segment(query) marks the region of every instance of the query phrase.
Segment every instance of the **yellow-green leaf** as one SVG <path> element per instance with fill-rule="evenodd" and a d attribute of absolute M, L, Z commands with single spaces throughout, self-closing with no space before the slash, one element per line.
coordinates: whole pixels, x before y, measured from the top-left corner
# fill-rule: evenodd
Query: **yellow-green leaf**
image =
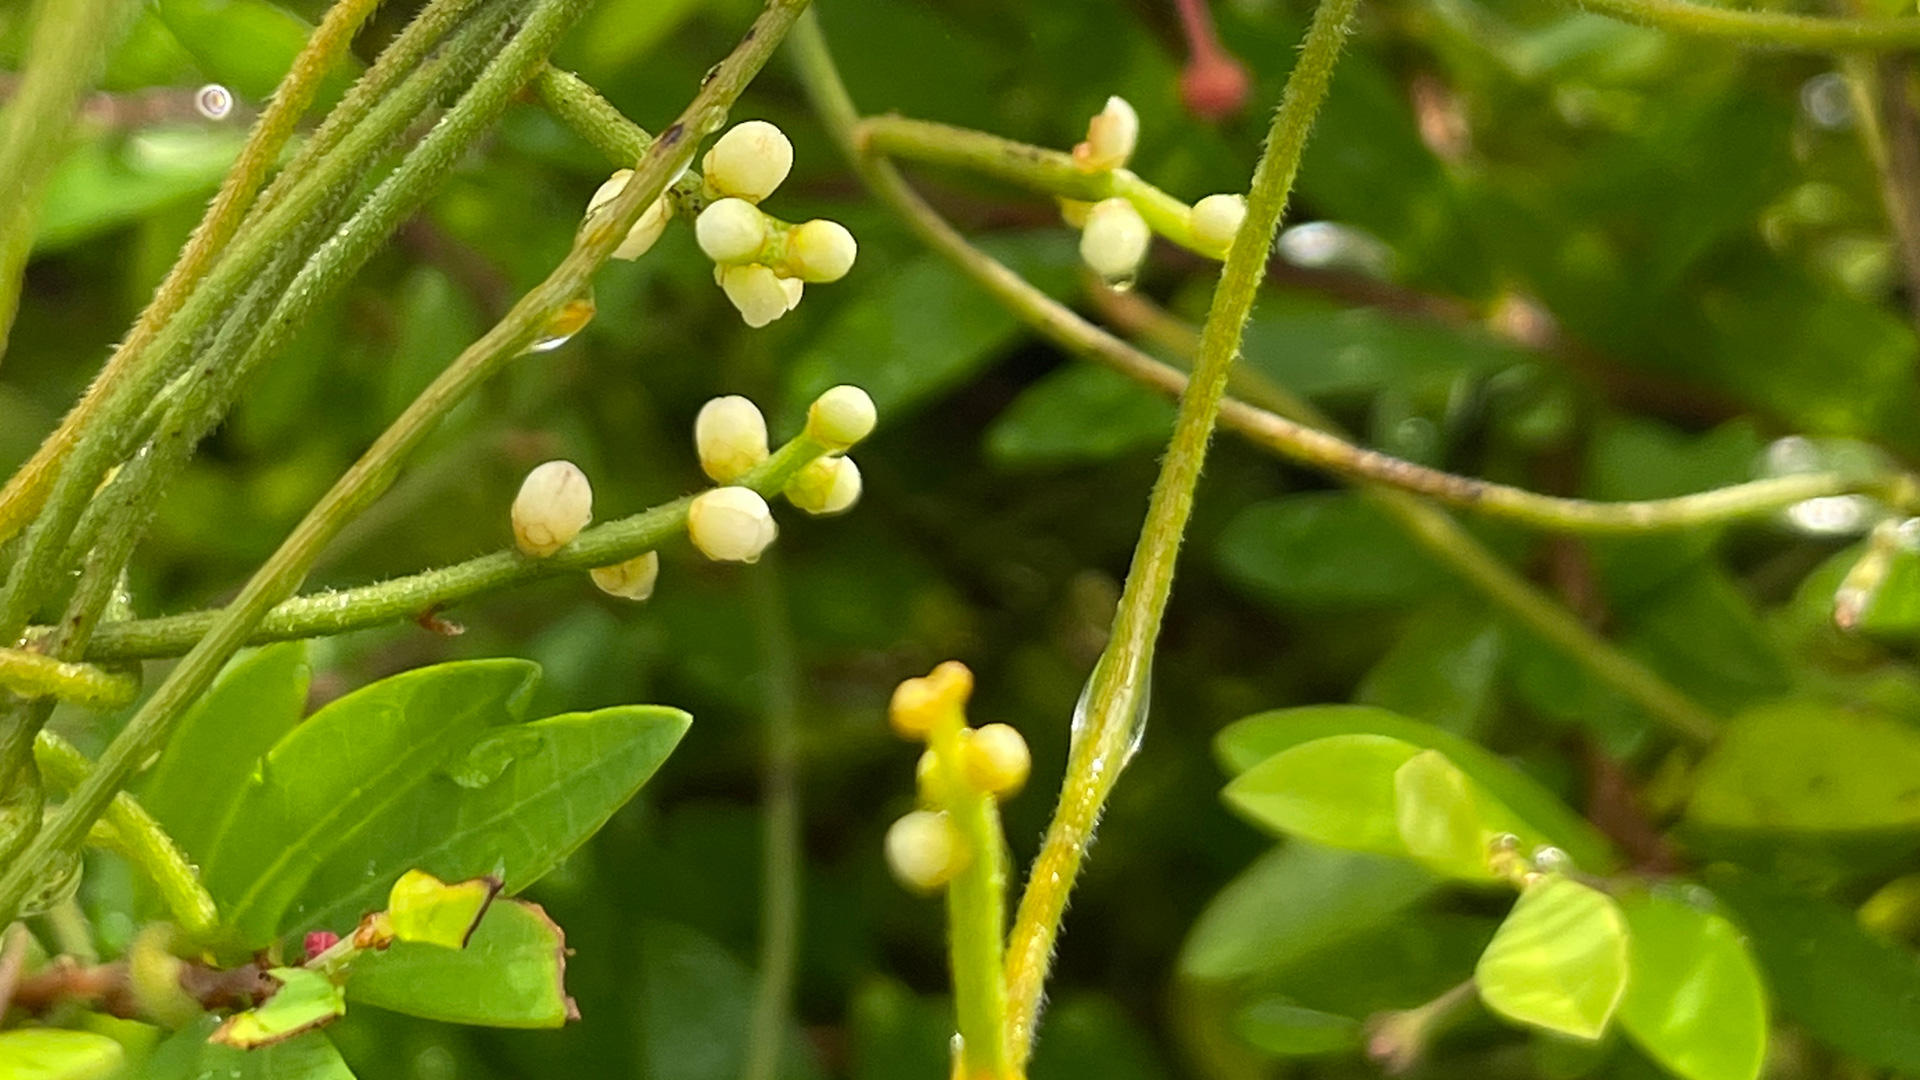
<path fill-rule="evenodd" d="M 1481 957 L 1474 974 L 1482 1000 L 1492 1011 L 1517 1022 L 1588 1040 L 1600 1038 L 1618 1006 L 1628 983 L 1629 951 L 1627 923 L 1614 899 L 1572 879 L 1553 877 L 1536 882 L 1524 892 Z"/>

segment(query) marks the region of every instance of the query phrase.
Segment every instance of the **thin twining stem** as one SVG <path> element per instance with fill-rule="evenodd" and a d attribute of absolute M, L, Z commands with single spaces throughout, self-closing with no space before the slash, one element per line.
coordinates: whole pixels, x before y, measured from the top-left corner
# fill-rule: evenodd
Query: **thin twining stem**
<path fill-rule="evenodd" d="M 568 308 L 645 210 L 690 159 L 700 140 L 723 124 L 728 109 L 767 60 L 807 0 L 772 0 L 741 44 L 714 71 L 677 122 L 655 142 L 620 195 L 580 231 L 568 256 L 497 324 L 456 358 L 319 501 L 107 748 L 95 770 L 0 877 L 0 922 L 10 918 L 52 860 L 76 845 L 139 763 L 163 746 L 179 715 L 210 686 L 214 677 L 272 607 L 295 591 L 325 544 L 390 486 L 408 456 L 453 408 L 515 356 L 522 355 L 557 315 Z M 496 113 L 498 103 L 517 94 L 540 70 L 548 53 L 588 6 L 587 0 L 540 0 L 528 14 L 524 28 L 490 63 L 440 128 Z"/>
<path fill-rule="evenodd" d="M 1577 0 L 1580 7 L 1622 20 L 1674 32 L 1724 38 L 1755 46 L 1838 52 L 1909 49 L 1920 45 L 1920 19 L 1909 17 L 1873 18 L 1821 17 L 1714 7 L 1678 0 Z"/>
<path fill-rule="evenodd" d="M 63 661 L 31 650 L 0 647 L 0 687 L 24 699 L 51 697 L 93 709 L 105 710 L 125 707 L 137 697 L 140 685 L 137 677 L 127 673 L 107 671 L 91 664 Z"/>
<path fill-rule="evenodd" d="M 621 562 L 657 548 L 685 530 L 690 495 L 631 516 L 591 527 L 553 556 L 531 560 L 510 548 L 458 563 L 370 585 L 293 597 L 273 606 L 246 641 L 247 645 L 333 635 L 431 616 L 464 601 L 531 582 Z M 162 658 L 181 655 L 191 649 L 220 619 L 221 611 L 209 610 L 148 619 L 101 623 L 85 654 L 92 661 Z M 802 435 L 777 450 L 769 460 L 736 482 L 769 497 L 775 496 L 800 469 L 827 449 Z M 53 632 L 52 627 L 34 627 L 28 640 L 35 643 Z"/>
<path fill-rule="evenodd" d="M 1429 497 L 1474 513 L 1552 531 L 1607 534 L 1689 529 L 1723 522 L 1762 517 L 1809 498 L 1859 492 L 1904 505 L 1920 499 L 1920 488 L 1906 476 L 1859 477 L 1827 472 L 1771 478 L 1673 498 L 1619 502 L 1601 502 L 1552 496 L 1430 468 L 1355 444 L 1325 430 L 1229 398 L 1222 406 L 1222 422 L 1291 460 L 1351 479 L 1371 481 Z M 1087 174 L 1066 153 L 943 124 L 892 115 L 863 118 L 852 130 L 862 152 L 888 157 L 899 156 L 985 173 L 1035 191 L 1064 198 L 1089 199 L 1132 193 L 1149 186 L 1135 177 L 1116 179 L 1123 171 Z M 1142 356 L 1127 374 L 1176 397 L 1187 385 L 1184 374 Z"/>

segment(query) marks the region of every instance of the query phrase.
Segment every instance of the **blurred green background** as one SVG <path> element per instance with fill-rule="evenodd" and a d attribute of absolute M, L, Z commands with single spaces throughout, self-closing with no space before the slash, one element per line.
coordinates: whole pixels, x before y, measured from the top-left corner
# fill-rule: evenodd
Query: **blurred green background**
<path fill-rule="evenodd" d="M 1366 6 L 1307 155 L 1282 248 L 1244 359 L 1399 456 L 1560 493 L 1619 499 L 1681 493 L 1755 476 L 1788 433 L 1865 440 L 1902 459 L 1920 452 L 1910 301 L 1846 86 L 1831 60 L 1672 37 L 1536 0 L 1386 0 Z M 311 584 L 352 585 L 469 557 L 509 541 L 506 507 L 528 466 L 567 456 L 592 476 L 602 520 L 700 488 L 690 422 L 711 395 L 749 394 L 786 437 L 818 390 L 854 381 L 879 401 L 883 429 L 856 452 L 867 494 L 852 515 L 815 522 L 783 510 L 776 560 L 802 665 L 805 903 L 791 1076 L 927 1077 L 946 1069 L 941 906 L 895 888 L 879 854 L 884 828 L 912 803 L 914 750 L 887 733 L 883 705 L 895 682 L 954 656 L 977 672 L 976 721 L 1015 724 L 1035 749 L 1034 781 L 1005 811 L 1015 859 L 1033 854 L 1065 756 L 1067 719 L 1106 631 L 1173 409 L 1038 342 L 862 195 L 778 59 L 733 113 L 776 121 L 795 142 L 797 166 L 769 212 L 844 221 L 862 244 L 854 272 L 763 332 L 743 328 L 684 228 L 596 281 L 597 319 L 562 350 L 523 359 L 443 427 L 388 497 L 334 545 Z M 1350 1040 L 1305 1058 L 1259 1049 L 1258 1004 L 1285 1001 L 1342 1017 L 1415 1005 L 1464 977 L 1506 902 L 1388 878 L 1373 884 L 1386 911 L 1317 912 L 1300 895 L 1329 895 L 1306 848 L 1266 858 L 1206 925 L 1225 966 L 1180 957 L 1195 920 L 1273 841 L 1225 812 L 1209 738 L 1232 719 L 1285 704 L 1366 700 L 1442 725 L 1507 755 L 1608 827 L 1618 788 L 1655 788 L 1673 747 L 1648 716 L 1497 613 L 1352 494 L 1222 435 L 1208 467 L 1159 653 L 1146 744 L 1118 789 L 1066 923 L 1035 1078 L 1373 1074 Z M 326 699 L 400 669 L 457 657 L 526 655 L 547 668 L 534 715 L 637 701 L 687 708 L 695 727 L 643 795 L 533 894 L 566 927 L 581 1021 L 556 1034 L 464 1030 L 358 1009 L 332 1032 L 360 1077 L 734 1077 L 741 1066 L 757 937 L 762 666 L 746 573 L 672 546 L 652 601 L 631 606 L 564 579 L 447 611 L 467 632 L 449 639 L 406 624 L 318 645 L 316 693 Z M 541 110 L 521 105 L 435 200 L 256 383 L 174 492 L 135 565 L 136 607 L 154 615 L 219 603 L 428 379 L 558 260 L 607 164 Z M 319 4 L 157 0 L 113 62 L 86 131 L 55 181 L 0 384 L 0 470 L 22 461 L 79 391 L 160 279 Z M 1255 83 L 1245 110 L 1215 126 L 1188 115 L 1177 92 L 1185 50 L 1172 2 L 819 0 L 825 26 L 858 104 L 1067 148 L 1108 93 L 1125 94 L 1143 120 L 1136 171 L 1184 199 L 1242 187 L 1310 11 L 1300 0 L 1223 0 L 1213 14 Z M 1471 524 L 1501 554 L 1705 705 L 1725 715 L 1793 691 L 1920 721 L 1920 690 L 1907 641 L 1842 638 L 1825 615 L 1856 522 L 1829 531 L 1773 522 L 1708 534 L 1591 543 Z M 647 127 L 665 124 L 753 15 L 743 0 L 604 0 L 559 58 Z M 1724 857 L 1851 903 L 1919 864 L 1920 834 L 1896 829 L 1860 840 L 1682 837 L 1657 852 L 1673 866 Z M 1085 308 L 1072 236 L 1047 202 L 958 176 L 924 174 L 933 201 L 1037 283 Z M 1584 1049 L 1524 1035 L 1480 1017 L 1448 1037 L 1424 1067 L 1431 1076 L 1652 1075 L 1624 1043 Z M 1214 267 L 1162 245 L 1138 287 L 1184 316 L 1203 315 Z M 1789 1024 L 1775 1040 L 1779 1075 L 1832 1075 L 1833 1059 Z M 233 87 L 242 113 L 210 123 L 180 105 L 209 80 Z M 1911 1021 L 1913 983 L 1896 983 L 1871 1025 Z M 411 11 L 386 7 L 358 46 L 366 59 Z M 1920 1049 L 1909 1045 L 1869 1062 L 1920 1074 Z M 23 8 L 0 11 L 0 40 L 17 53 Z"/>

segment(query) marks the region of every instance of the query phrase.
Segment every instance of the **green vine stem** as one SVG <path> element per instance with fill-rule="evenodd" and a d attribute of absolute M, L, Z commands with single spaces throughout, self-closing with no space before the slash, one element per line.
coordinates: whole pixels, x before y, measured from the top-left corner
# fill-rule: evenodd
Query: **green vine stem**
<path fill-rule="evenodd" d="M 162 900 L 180 927 L 196 938 L 208 939 L 219 921 L 216 906 L 187 857 L 149 812 L 131 795 L 121 791 L 108 806 L 102 821 L 111 829 L 111 846 L 141 870 L 154 884 Z M 35 760 L 43 776 L 57 788 L 72 790 L 82 784 L 94 767 L 79 750 L 54 733 L 42 731 L 35 741 Z"/>
<path fill-rule="evenodd" d="M 128 369 L 138 362 L 162 325 L 179 311 L 214 259 L 232 237 L 299 120 L 311 104 L 323 78 L 345 54 L 353 35 L 377 5 L 377 0 L 341 0 L 327 12 L 261 114 L 211 205 L 153 298 L 80 401 L 51 435 L 0 491 L 0 539 L 9 536 L 37 512 L 69 451 Z M 79 27 L 68 27 L 75 39 L 86 37 Z M 44 145 L 56 151 L 60 140 L 47 139 Z M 0 176 L 12 175 L 0 160 Z M 30 237 L 32 229 L 14 229 Z"/>
<path fill-rule="evenodd" d="M 690 159 L 700 140 L 724 123 L 725 114 L 804 8 L 806 0 L 772 0 L 740 45 L 715 70 L 679 120 L 654 143 L 620 196 L 577 236 L 574 247 L 549 276 L 513 306 L 506 316 L 450 364 L 314 507 L 108 747 L 96 769 L 0 877 L 0 922 L 10 917 L 49 861 L 78 842 L 141 760 L 162 746 L 178 717 L 211 683 L 221 666 L 241 647 L 270 608 L 296 590 L 323 547 L 341 528 L 389 487 L 407 456 L 468 393 L 533 343 L 546 326 L 578 296 L 640 215 Z M 523 29 L 488 65 L 473 87 L 436 130 L 456 122 L 461 115 L 492 111 L 531 81 L 560 37 L 586 9 L 588 0 L 541 0 L 528 12 Z"/>
<path fill-rule="evenodd" d="M 69 148 L 70 132 L 82 98 L 103 70 L 108 54 L 142 6 L 127 0 L 39 0 L 32 7 L 32 29 L 23 55 L 24 65 L 18 87 L 6 111 L 6 127 L 0 138 L 0 355 L 3 351 L 17 310 L 24 271 L 33 245 L 40 198 L 57 164 Z"/>
<path fill-rule="evenodd" d="M 748 1032 L 743 1080 L 777 1080 L 784 1051 L 797 963 L 801 896 L 801 825 L 799 795 L 799 669 L 777 552 L 769 552 L 749 576 L 761 651 L 765 732 L 762 796 L 764 808 L 758 978 Z"/>
<path fill-rule="evenodd" d="M 116 709 L 131 703 L 137 696 L 140 684 L 136 677 L 122 673 L 110 672 L 89 664 L 63 661 L 26 649 L 0 648 L 0 686 L 24 699 L 50 697 L 98 710 Z"/>
<path fill-rule="evenodd" d="M 626 167 L 639 160 L 654 140 L 653 136 L 635 123 L 578 76 L 549 66 L 535 79 L 534 90 L 548 111 L 617 166 Z M 668 189 L 675 210 L 687 220 L 692 220 L 707 203 L 699 171 L 690 169 Z"/>
<path fill-rule="evenodd" d="M 965 1080 L 1008 1080 L 1025 1074 L 1018 1063 L 1026 1054 L 1011 1042 L 1008 1021 L 1011 1006 L 1005 976 L 1006 912 L 1008 873 L 1004 835 L 995 796 L 967 782 L 961 743 L 965 720 L 958 715 L 934 728 L 928 744 L 936 755 L 947 796 L 947 812 L 967 854 L 967 863 L 946 886 L 949 957 Z"/>
<path fill-rule="evenodd" d="M 684 533 L 691 495 L 643 512 L 589 528 L 558 553 L 543 559 L 531 559 L 509 548 L 459 563 L 366 586 L 300 596 L 278 603 L 261 619 L 245 644 L 257 644 L 338 634 L 419 618 L 470 599 L 527 583 L 617 563 L 654 549 Z M 101 624 L 84 654 L 91 661 L 165 658 L 185 654 L 218 623 L 222 613 L 216 610 Z M 763 464 L 737 482 L 772 499 L 801 468 L 827 450 L 803 435 L 782 446 Z M 52 636 L 55 627 L 34 627 L 28 641 L 35 644 Z"/>
<path fill-rule="evenodd" d="M 1580 7 L 1611 17 L 1672 32 L 1730 39 L 1749 45 L 1817 51 L 1846 52 L 1910 49 L 1920 45 L 1920 19 L 1909 17 L 1879 18 L 1821 17 L 1714 7 L 1680 0 L 1577 0 Z"/>

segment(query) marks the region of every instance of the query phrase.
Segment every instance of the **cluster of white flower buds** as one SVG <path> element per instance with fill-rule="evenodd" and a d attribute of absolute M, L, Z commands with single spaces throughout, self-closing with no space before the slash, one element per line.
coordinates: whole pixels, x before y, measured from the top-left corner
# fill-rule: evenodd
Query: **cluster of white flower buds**
<path fill-rule="evenodd" d="M 970 670 L 955 660 L 937 666 L 928 676 L 906 680 L 896 690 L 889 709 L 889 723 L 900 737 L 930 744 L 915 768 L 920 808 L 898 819 L 886 834 L 885 851 L 889 867 L 898 881 L 911 890 L 925 894 L 940 888 L 966 867 L 972 855 L 952 823 L 954 808 L 962 799 L 988 797 L 997 802 L 1011 798 L 1024 785 L 1031 768 L 1030 752 L 1020 732 L 1003 723 L 970 728 L 964 712 L 974 684 Z M 941 753 L 957 754 L 957 760 L 942 760 Z"/>
<path fill-rule="evenodd" d="M 705 191 L 712 200 L 695 221 L 696 238 L 703 252 L 714 261 L 716 281 L 750 327 L 764 327 L 798 305 L 806 284 L 837 281 L 851 270 L 858 248 L 850 232 L 837 223 L 820 219 L 790 226 L 762 212 L 757 204 L 779 187 L 792 167 L 793 147 L 778 127 L 764 121 L 747 121 L 724 133 L 703 160 Z"/>

